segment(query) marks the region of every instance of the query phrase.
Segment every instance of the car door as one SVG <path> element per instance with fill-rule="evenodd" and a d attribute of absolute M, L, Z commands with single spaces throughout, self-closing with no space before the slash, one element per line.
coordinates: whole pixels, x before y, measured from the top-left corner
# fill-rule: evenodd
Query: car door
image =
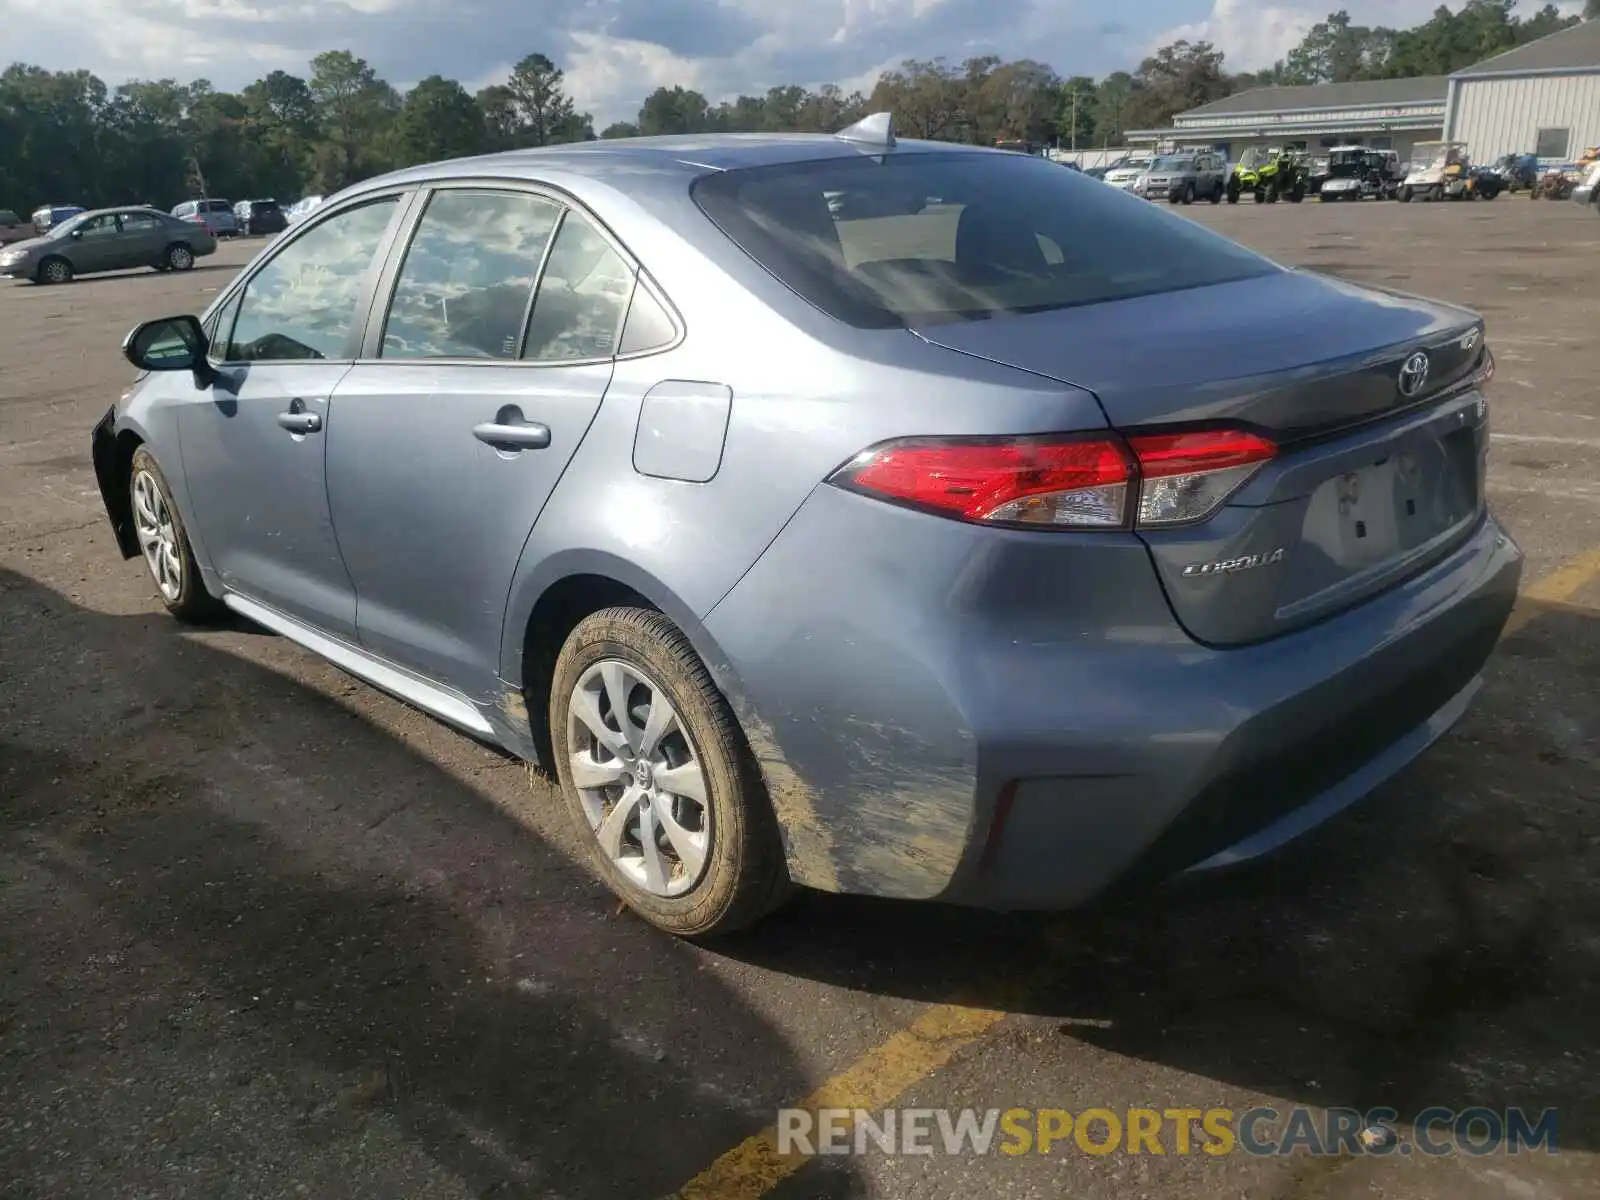
<path fill-rule="evenodd" d="M 118 253 L 119 226 L 115 214 L 107 213 L 88 218 L 68 233 L 67 254 L 75 272 L 81 274 L 114 269 Z"/>
<path fill-rule="evenodd" d="M 397 193 L 360 199 L 331 212 L 267 256 L 236 289 L 224 307 L 213 354 L 218 379 L 179 411 L 180 441 L 194 522 L 214 568 L 229 589 L 323 631 L 355 640 L 355 596 L 333 532 L 325 478 L 325 447 L 333 417 L 329 400 L 357 353 L 380 257 L 409 195 Z"/>
<path fill-rule="evenodd" d="M 159 215 L 153 212 L 132 211 L 119 214 L 121 229 L 119 240 L 119 266 L 127 268 L 152 265 L 158 262 L 166 243 L 165 225 Z"/>
<path fill-rule="evenodd" d="M 415 227 L 391 255 L 361 360 L 338 386 L 328 442 L 328 486 L 335 528 L 356 589 L 358 634 L 366 649 L 479 701 L 494 695 L 504 608 L 522 545 L 597 411 L 611 379 L 616 341 L 634 284 L 634 265 L 589 216 L 533 188 L 441 185 L 416 206 Z"/>

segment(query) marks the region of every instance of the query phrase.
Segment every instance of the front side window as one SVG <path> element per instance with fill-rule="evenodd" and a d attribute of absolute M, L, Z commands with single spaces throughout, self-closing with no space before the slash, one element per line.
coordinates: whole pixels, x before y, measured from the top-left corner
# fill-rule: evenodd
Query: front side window
<path fill-rule="evenodd" d="M 1265 259 L 1195 223 L 1171 217 L 1038 158 L 915 151 L 881 158 L 854 157 L 727 171 L 697 179 L 692 194 L 705 214 L 766 269 L 825 312 L 862 328 L 892 328 L 1051 310 L 1205 286 L 1268 274 L 1278 269 Z M 829 207 L 827 192 L 838 192 L 842 200 Z"/>
<path fill-rule="evenodd" d="M 380 354 L 385 359 L 428 358 L 517 358 L 534 283 L 562 209 L 557 203 L 529 193 L 445 190 L 433 194 L 409 245 L 397 279 L 385 325 Z"/>
<path fill-rule="evenodd" d="M 538 287 L 523 353 L 525 360 L 564 361 L 603 358 L 613 354 L 635 282 L 632 268 L 587 219 L 575 211 L 568 211 L 559 229 Z M 818 192 L 819 203 L 827 204 Z"/>
<path fill-rule="evenodd" d="M 230 361 L 333 359 L 345 357 L 368 273 L 395 208 L 396 198 L 388 197 L 340 213 L 308 230 L 265 264 L 247 283 L 224 358 Z"/>
<path fill-rule="evenodd" d="M 118 231 L 116 217 L 110 213 L 89 218 L 77 224 L 73 231 L 80 235 L 83 240 L 99 240 L 115 236 Z"/>

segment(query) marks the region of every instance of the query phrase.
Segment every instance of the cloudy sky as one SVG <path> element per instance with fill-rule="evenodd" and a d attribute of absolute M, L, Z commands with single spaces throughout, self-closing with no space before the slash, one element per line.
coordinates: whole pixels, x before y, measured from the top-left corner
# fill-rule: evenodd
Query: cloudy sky
<path fill-rule="evenodd" d="M 1042 58 L 1063 74 L 1099 75 L 1134 66 L 1147 51 L 1177 37 L 1208 38 L 1224 49 L 1234 70 L 1269 66 L 1331 9 L 1345 7 L 1358 22 L 1404 26 L 1426 19 L 1438 0 L 1000 0 L 668 0 L 150 0 L 0 0 L 0 26 L 6 30 L 4 56 L 56 69 L 86 67 L 113 84 L 132 78 L 209 78 L 218 88 L 238 88 L 275 67 L 305 74 L 308 59 L 322 49 L 349 48 L 401 87 L 434 72 L 459 79 L 472 89 L 504 78 L 512 60 L 542 50 L 565 69 L 571 94 L 601 124 L 634 116 L 641 98 L 658 85 L 682 84 L 719 98 L 789 82 L 868 88 L 880 70 L 908 57 L 958 59 L 981 53 Z"/>

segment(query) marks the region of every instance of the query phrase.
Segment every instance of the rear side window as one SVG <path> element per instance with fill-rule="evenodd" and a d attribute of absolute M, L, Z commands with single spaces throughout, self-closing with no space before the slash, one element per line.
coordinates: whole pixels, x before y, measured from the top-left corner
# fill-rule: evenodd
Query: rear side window
<path fill-rule="evenodd" d="M 434 193 L 418 225 L 399 272 L 385 325 L 380 355 L 384 358 L 517 358 L 535 281 L 562 208 L 554 202 L 528 193 L 455 190 Z"/>
<path fill-rule="evenodd" d="M 697 179 L 692 193 L 701 210 L 763 267 L 823 311 L 860 328 L 915 326 L 1059 309 L 1205 286 L 1271 273 L 1274 264 L 1203 227 L 1036 157 L 1005 154 L 915 152 L 877 157 L 854 157 L 721 172 Z"/>
<path fill-rule="evenodd" d="M 561 224 L 540 282 L 527 334 L 523 358 L 544 361 L 566 361 L 609 357 L 614 353 L 634 285 L 634 270 L 588 220 L 575 211 L 569 211 Z"/>

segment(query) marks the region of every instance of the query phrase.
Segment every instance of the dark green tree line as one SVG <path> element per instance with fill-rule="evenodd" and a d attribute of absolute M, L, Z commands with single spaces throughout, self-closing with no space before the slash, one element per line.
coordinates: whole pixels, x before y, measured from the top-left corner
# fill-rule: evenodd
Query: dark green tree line
<path fill-rule="evenodd" d="M 137 80 L 112 88 L 86 70 L 54 72 L 18 62 L 0 73 L 0 205 L 26 210 L 45 202 L 104 204 L 148 201 L 165 208 L 200 191 L 233 199 L 327 193 L 384 170 L 453 156 L 595 139 L 593 120 L 574 106 L 561 68 L 543 53 L 525 56 L 505 81 L 471 95 L 456 81 L 432 74 L 402 94 L 349 49 L 316 55 L 305 78 L 277 70 L 235 93 L 216 91 L 208 81 Z M 1316 25 L 1284 59 L 1263 72 L 1231 73 L 1220 50 L 1208 42 L 1177 41 L 1156 51 L 1131 71 L 1063 78 L 1044 62 L 983 57 L 907 61 L 880 76 L 869 93 L 790 85 L 716 101 L 683 86 L 659 88 L 644 98 L 634 120 L 607 125 L 600 138 L 711 131 L 837 131 L 870 111 L 891 110 L 907 136 L 987 144 L 1003 138 L 1082 147 L 1120 145 L 1127 130 L 1165 126 L 1174 114 L 1250 87 L 1445 74 L 1575 23 L 1549 4 L 1526 18 L 1513 14 L 1515 0 L 1468 0 L 1455 10 L 1441 5 L 1427 22 L 1406 30 L 1355 25 L 1342 9 Z M 1600 16 L 1600 0 L 1586 0 L 1589 16 Z"/>

